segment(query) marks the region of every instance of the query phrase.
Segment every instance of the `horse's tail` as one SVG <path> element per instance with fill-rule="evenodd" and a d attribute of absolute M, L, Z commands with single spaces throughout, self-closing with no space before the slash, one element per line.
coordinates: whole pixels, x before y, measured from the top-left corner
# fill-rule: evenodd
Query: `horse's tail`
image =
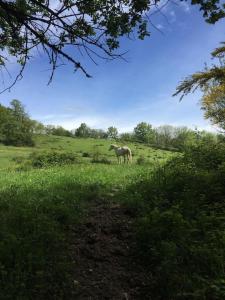
<path fill-rule="evenodd" d="M 132 162 L 132 153 L 130 149 L 128 147 L 128 161 Z"/>

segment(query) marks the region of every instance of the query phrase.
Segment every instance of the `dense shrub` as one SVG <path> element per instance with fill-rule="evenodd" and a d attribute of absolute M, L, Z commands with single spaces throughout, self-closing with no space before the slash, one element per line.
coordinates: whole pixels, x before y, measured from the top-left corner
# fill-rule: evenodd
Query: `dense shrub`
<path fill-rule="evenodd" d="M 90 153 L 86 152 L 83 152 L 82 155 L 82 157 L 91 157 Z"/>
<path fill-rule="evenodd" d="M 137 164 L 139 165 L 143 165 L 147 163 L 145 162 L 147 162 L 145 157 L 142 155 L 143 156 L 139 156 L 137 159 Z"/>
<path fill-rule="evenodd" d="M 93 149 L 93 153 L 92 157 L 93 157 L 91 161 L 93 163 L 111 164 L 111 161 L 107 158 L 105 156 L 102 152 L 99 147 L 101 145 L 95 145 Z"/>
<path fill-rule="evenodd" d="M 72 153 L 68 152 L 55 152 L 51 151 L 53 152 L 37 153 L 33 153 L 30 157 L 31 163 L 33 167 L 41 168 L 49 166 L 63 165 L 68 164 L 73 164 L 78 162 L 78 160 L 76 156 Z"/>
<path fill-rule="evenodd" d="M 192 162 L 197 167 L 203 169 L 209 170 L 216 169 L 224 162 L 225 162 L 225 142 L 215 143 L 217 142 L 206 143 L 202 142 L 197 144 L 186 150 L 185 157 L 186 161 L 190 163 Z"/>
<path fill-rule="evenodd" d="M 152 273 L 152 279 L 150 283 L 153 299 L 225 299 L 225 291 L 224 287 L 225 279 L 224 272 L 225 262 L 225 173 L 224 144 L 200 144 L 191 149 L 182 157 L 175 158 L 164 166 L 156 169 L 150 180 L 141 179 L 135 186 L 130 188 L 130 204 L 133 197 L 137 206 L 142 208 L 137 224 L 137 235 L 139 254 Z"/>
<path fill-rule="evenodd" d="M 142 155 L 138 157 L 136 163 L 139 165 L 148 165 L 148 166 L 152 165 L 152 162 L 143 155 Z M 153 156 L 147 156 L 151 158 Z"/>
<path fill-rule="evenodd" d="M 111 164 L 111 161 L 108 159 L 104 157 L 100 158 L 94 158 L 90 161 L 93 163 L 98 163 L 107 164 Z"/>

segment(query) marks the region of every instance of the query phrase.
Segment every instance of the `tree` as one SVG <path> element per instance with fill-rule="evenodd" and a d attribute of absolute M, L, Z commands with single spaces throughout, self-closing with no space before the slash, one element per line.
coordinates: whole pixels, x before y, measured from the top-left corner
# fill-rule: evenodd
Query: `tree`
<path fill-rule="evenodd" d="M 225 129 L 225 84 L 221 84 L 210 89 L 206 92 L 202 100 L 202 108 L 205 112 L 205 116 L 208 120 L 209 118 L 213 124 L 217 125 L 223 129 L 224 131 Z"/>
<path fill-rule="evenodd" d="M 51 135 L 55 127 L 54 125 L 49 124 L 45 126 L 45 131 L 47 135 Z"/>
<path fill-rule="evenodd" d="M 189 147 L 195 144 L 196 144 L 196 135 L 194 131 L 186 127 L 175 127 L 174 130 L 174 137 L 172 141 L 172 146 L 180 150 L 184 150 Z"/>
<path fill-rule="evenodd" d="M 72 133 L 68 130 L 65 129 L 61 126 L 57 126 L 53 128 L 52 129 L 52 130 L 51 134 L 59 136 L 63 136 L 72 137 Z"/>
<path fill-rule="evenodd" d="M 100 129 L 91 129 L 90 133 L 90 137 L 93 138 L 99 139 L 103 139 L 107 138 L 107 134 L 104 130 Z"/>
<path fill-rule="evenodd" d="M 206 119 L 210 119 L 212 123 L 225 130 L 225 43 L 223 43 L 222 46 L 216 49 L 212 53 L 212 58 L 219 58 L 220 62 L 218 66 L 214 65 L 210 68 L 206 68 L 204 71 L 195 73 L 188 77 L 178 85 L 174 96 L 181 94 L 181 99 L 186 95 L 195 90 L 199 88 L 202 90 L 203 94 L 201 101 L 202 109 L 204 110 Z"/>
<path fill-rule="evenodd" d="M 10 112 L 9 109 L 0 104 L 0 142 L 4 142 L 4 133 L 5 125 L 10 116 Z"/>
<path fill-rule="evenodd" d="M 79 137 L 83 137 L 86 138 L 90 136 L 91 129 L 84 123 L 80 123 L 82 124 L 75 130 L 75 136 Z"/>
<path fill-rule="evenodd" d="M 141 142 L 148 143 L 152 142 L 153 140 L 154 133 L 151 125 L 145 122 L 140 122 L 134 129 L 134 137 L 137 141 Z"/>
<path fill-rule="evenodd" d="M 79 53 L 88 57 L 95 62 L 95 58 L 113 59 L 122 57 L 116 51 L 120 46 L 120 39 L 123 35 L 128 37 L 133 33 L 137 33 L 138 38 L 142 39 L 150 35 L 147 25 L 149 18 L 149 11 L 154 8 L 160 11 L 159 6 L 161 2 L 164 7 L 166 2 L 160 0 L 122 0 L 118 1 L 106 0 L 57 0 L 53 1 L 45 0 L 0 0 L 0 46 L 3 51 L 0 55 L 0 66 L 5 69 L 8 55 L 16 57 L 21 69 L 14 81 L 7 89 L 10 89 L 22 75 L 27 62 L 32 56 L 32 52 L 35 48 L 42 51 L 46 54 L 51 65 L 51 72 L 49 82 L 51 82 L 55 71 L 58 67 L 66 62 L 71 63 L 74 69 L 82 71 L 88 78 L 90 75 L 84 66 L 77 58 Z M 207 22 L 214 23 L 225 16 L 224 7 L 220 0 L 194 0 L 191 4 L 198 5 L 203 12 L 203 15 Z"/>
<path fill-rule="evenodd" d="M 129 141 L 130 142 L 134 140 L 134 136 L 133 133 L 124 132 L 126 133 L 121 133 L 120 135 L 120 139 L 123 141 Z"/>
<path fill-rule="evenodd" d="M 111 139 L 116 139 L 118 136 L 118 131 L 116 127 L 110 126 L 107 131 L 107 137 Z"/>
<path fill-rule="evenodd" d="M 45 126 L 40 122 L 36 121 L 37 120 L 32 120 L 33 133 L 36 134 L 45 134 L 46 132 Z"/>
<path fill-rule="evenodd" d="M 160 143 L 162 146 L 167 147 L 172 145 L 172 141 L 174 137 L 174 127 L 170 125 L 164 125 L 157 128 L 157 130 L 158 136 L 159 134 Z"/>
<path fill-rule="evenodd" d="M 9 145 L 20 146 L 25 146 L 23 145 L 31 146 L 34 144 L 33 139 L 33 122 L 25 111 L 24 107 L 19 100 L 12 100 L 10 103 L 10 107 L 5 109 L 1 108 L 0 113 L 3 112 L 3 118 L 1 118 L 1 138 L 4 143 Z"/>

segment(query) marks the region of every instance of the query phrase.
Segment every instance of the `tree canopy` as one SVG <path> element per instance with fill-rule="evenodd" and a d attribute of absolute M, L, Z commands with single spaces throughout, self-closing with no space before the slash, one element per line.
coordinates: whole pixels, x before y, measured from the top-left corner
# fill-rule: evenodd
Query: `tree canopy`
<path fill-rule="evenodd" d="M 149 143 L 153 138 L 153 132 L 152 125 L 149 124 L 145 122 L 142 122 L 138 124 L 137 125 L 134 129 L 134 136 L 136 140 L 140 142 Z"/>
<path fill-rule="evenodd" d="M 110 139 L 116 139 L 118 136 L 118 131 L 116 127 L 110 126 L 107 131 L 107 137 Z"/>
<path fill-rule="evenodd" d="M 116 51 L 120 46 L 120 37 L 125 36 L 129 37 L 133 34 L 142 39 L 150 35 L 148 24 L 150 20 L 150 11 L 155 10 L 160 12 L 160 5 L 164 6 L 173 0 L 168 0 L 166 3 L 161 0 L 122 0 L 118 1 L 112 0 L 0 0 L 0 68 L 7 68 L 7 55 L 16 57 L 17 61 L 21 66 L 21 69 L 11 86 L 5 89 L 9 89 L 22 77 L 23 71 L 28 61 L 32 56 L 34 49 L 42 50 L 47 56 L 51 67 L 51 74 L 49 80 L 50 83 L 55 71 L 59 66 L 67 62 L 71 63 L 75 70 L 80 70 L 88 77 L 92 77 L 83 64 L 79 60 L 79 54 L 89 58 L 95 63 L 97 58 L 106 59 L 114 59 L 124 57 Z M 190 0 L 191 5 L 198 5 L 208 23 L 215 23 L 220 19 L 225 17 L 225 7 L 221 0 Z"/>
<path fill-rule="evenodd" d="M 0 142 L 3 142 L 4 144 L 18 146 L 34 146 L 33 137 L 33 130 L 34 132 L 33 124 L 33 120 L 31 120 L 26 112 L 24 107 L 19 100 L 12 100 L 10 103 L 10 107 L 5 107 L 2 105 L 0 105 Z"/>
<path fill-rule="evenodd" d="M 181 99 L 186 95 L 194 91 L 199 87 L 203 92 L 203 96 L 201 100 L 201 106 L 205 113 L 205 118 L 210 119 L 212 123 L 221 128 L 225 131 L 225 43 L 222 43 L 222 46 L 215 49 L 212 53 L 212 58 L 219 58 L 219 64 L 215 65 L 200 72 L 196 72 L 182 81 L 178 86 L 174 96 L 181 94 Z"/>

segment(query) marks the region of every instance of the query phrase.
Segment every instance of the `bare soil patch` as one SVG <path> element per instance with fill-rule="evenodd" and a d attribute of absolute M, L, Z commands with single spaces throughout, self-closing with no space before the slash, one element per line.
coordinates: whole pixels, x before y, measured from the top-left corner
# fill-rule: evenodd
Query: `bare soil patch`
<path fill-rule="evenodd" d="M 151 299 L 148 293 L 151 276 L 139 262 L 135 252 L 135 242 L 133 229 L 134 217 L 127 209 L 118 203 L 108 202 L 104 200 L 98 200 L 91 203 L 86 220 L 73 230 L 73 237 L 72 256 L 75 260 L 74 279 L 75 290 L 74 299 L 87 299 L 91 300 L 110 299 L 114 300 Z"/>

